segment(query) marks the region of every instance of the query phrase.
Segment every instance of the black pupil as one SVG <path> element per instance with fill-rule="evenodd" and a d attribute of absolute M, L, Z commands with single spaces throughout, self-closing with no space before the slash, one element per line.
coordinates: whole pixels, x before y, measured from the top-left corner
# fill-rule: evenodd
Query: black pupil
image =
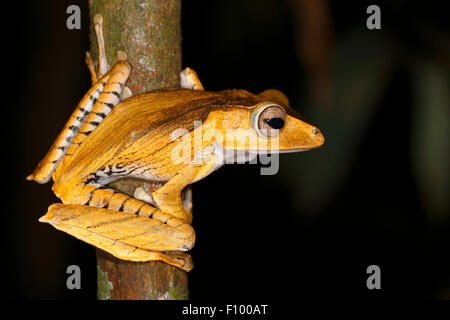
<path fill-rule="evenodd" d="M 284 125 L 284 120 L 280 118 L 270 118 L 265 121 L 269 124 L 268 125 L 275 129 L 281 129 Z"/>

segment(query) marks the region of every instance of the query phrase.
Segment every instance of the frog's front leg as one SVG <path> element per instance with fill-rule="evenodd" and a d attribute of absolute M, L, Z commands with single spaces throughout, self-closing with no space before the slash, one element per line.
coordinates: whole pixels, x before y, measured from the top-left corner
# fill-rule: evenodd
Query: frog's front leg
<path fill-rule="evenodd" d="M 160 210 L 190 224 L 192 220 L 192 213 L 184 207 L 181 197 L 181 193 L 185 187 L 189 185 L 196 177 L 199 168 L 194 165 L 187 165 L 185 168 L 177 173 L 159 189 L 152 193 L 153 200 Z"/>
<path fill-rule="evenodd" d="M 208 161 L 198 163 L 194 161 L 194 162 L 186 165 L 183 169 L 178 172 L 167 182 L 160 188 L 151 194 L 152 199 L 159 209 L 166 213 L 190 224 L 192 221 L 192 217 L 191 208 L 186 208 L 181 198 L 181 192 L 190 184 L 200 179 L 216 169 L 218 165 L 216 157 L 212 156 Z M 210 153 L 213 148 L 206 147 L 201 153 L 204 157 L 206 153 Z"/>

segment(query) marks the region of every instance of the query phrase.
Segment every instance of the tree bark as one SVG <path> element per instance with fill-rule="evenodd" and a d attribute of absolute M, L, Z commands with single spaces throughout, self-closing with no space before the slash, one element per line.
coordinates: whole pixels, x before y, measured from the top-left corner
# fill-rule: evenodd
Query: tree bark
<path fill-rule="evenodd" d="M 89 0 L 91 22 L 95 14 L 100 13 L 103 18 L 103 30 L 107 59 L 111 66 L 116 62 L 116 54 L 119 49 L 127 54 L 127 60 L 132 67 L 131 75 L 126 85 L 130 88 L 133 95 L 160 88 L 179 86 L 179 74 L 181 70 L 181 0 Z M 145 300 L 164 299 L 188 299 L 188 279 L 185 271 L 159 261 L 143 262 L 133 262 L 120 260 L 103 251 L 97 249 L 97 299 L 141 299 Z M 135 188 L 139 186 L 148 191 L 151 186 L 145 182 L 133 179 L 124 179 L 113 183 L 112 187 L 124 193 L 132 196 Z M 96 60 L 98 50 L 94 28 L 91 23 L 90 37 L 91 49 L 91 57 Z"/>

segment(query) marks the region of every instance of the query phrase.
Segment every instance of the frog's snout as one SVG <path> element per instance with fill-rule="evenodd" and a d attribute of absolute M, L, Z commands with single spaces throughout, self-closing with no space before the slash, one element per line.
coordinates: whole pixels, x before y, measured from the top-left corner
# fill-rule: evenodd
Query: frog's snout
<path fill-rule="evenodd" d="M 316 143 L 315 147 L 319 147 L 323 145 L 325 141 L 325 139 L 322 133 L 319 128 L 315 127 L 314 126 L 311 130 L 311 139 Z"/>

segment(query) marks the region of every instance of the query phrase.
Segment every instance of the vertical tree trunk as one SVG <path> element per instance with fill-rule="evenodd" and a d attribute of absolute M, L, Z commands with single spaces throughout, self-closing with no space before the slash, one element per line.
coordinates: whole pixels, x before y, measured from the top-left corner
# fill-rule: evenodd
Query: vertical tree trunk
<path fill-rule="evenodd" d="M 103 30 L 108 61 L 111 65 L 115 64 L 117 51 L 121 50 L 127 53 L 128 61 L 133 68 L 127 84 L 133 95 L 139 94 L 153 89 L 179 86 L 179 74 L 181 70 L 181 0 L 89 0 L 91 22 L 96 13 L 100 13 L 103 18 Z M 98 299 L 188 299 L 187 275 L 185 271 L 159 261 L 151 262 L 133 262 L 120 260 L 101 250 L 97 250 L 97 278 L 98 288 L 97 293 Z M 139 186 L 148 191 L 149 187 L 145 182 L 130 179 L 124 179 L 114 183 L 113 187 L 128 195 L 133 195 L 134 189 Z M 96 59 L 98 50 L 93 25 L 91 23 L 90 38 L 92 59 Z"/>

